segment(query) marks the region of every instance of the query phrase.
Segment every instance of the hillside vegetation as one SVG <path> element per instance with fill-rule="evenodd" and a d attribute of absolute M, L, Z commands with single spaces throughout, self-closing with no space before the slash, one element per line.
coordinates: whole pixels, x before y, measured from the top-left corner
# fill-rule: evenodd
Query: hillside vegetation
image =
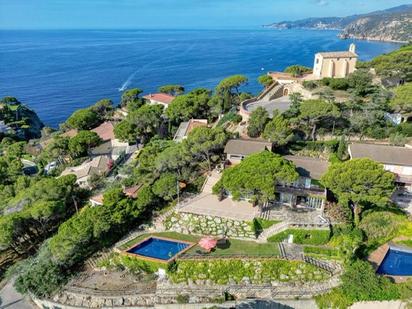
<path fill-rule="evenodd" d="M 407 42 L 412 40 L 412 5 L 403 5 L 385 10 L 359 15 L 354 15 L 346 17 L 332 17 L 310 18 L 294 21 L 284 21 L 267 25 L 263 27 L 278 29 L 307 29 L 330 30 L 342 30 L 339 36 L 344 39 L 351 38 L 385 41 Z"/>

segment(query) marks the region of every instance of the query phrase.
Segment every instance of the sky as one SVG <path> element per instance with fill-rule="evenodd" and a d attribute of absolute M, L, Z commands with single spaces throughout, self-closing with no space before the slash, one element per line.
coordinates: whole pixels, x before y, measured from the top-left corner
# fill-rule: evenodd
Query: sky
<path fill-rule="evenodd" d="M 309 17 L 332 16 L 343 16 L 364 13 L 410 3 L 412 0 L 0 0 L 0 29 L 114 29 L 119 28 L 140 29 L 144 28 L 155 29 L 175 29 L 184 28 L 194 29 L 203 28 L 208 29 L 223 28 L 252 28 L 278 21 L 299 19 Z"/>

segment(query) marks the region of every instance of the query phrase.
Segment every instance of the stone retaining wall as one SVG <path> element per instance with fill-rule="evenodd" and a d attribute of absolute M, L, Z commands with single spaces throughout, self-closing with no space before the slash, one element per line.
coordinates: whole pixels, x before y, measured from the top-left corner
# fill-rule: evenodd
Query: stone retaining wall
<path fill-rule="evenodd" d="M 209 216 L 205 216 L 187 213 L 177 213 L 175 212 L 165 220 L 164 224 L 167 230 L 188 234 L 215 235 L 219 236 L 225 234 L 229 237 L 252 239 L 256 239 L 255 233 L 252 229 L 252 225 L 250 222 L 240 221 L 217 217 Z"/>

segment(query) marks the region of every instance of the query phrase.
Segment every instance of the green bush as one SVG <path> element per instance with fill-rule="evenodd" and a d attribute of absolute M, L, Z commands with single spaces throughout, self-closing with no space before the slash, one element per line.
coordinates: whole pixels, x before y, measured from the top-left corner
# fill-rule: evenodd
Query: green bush
<path fill-rule="evenodd" d="M 217 125 L 218 127 L 223 125 L 228 122 L 232 122 L 236 124 L 240 123 L 242 120 L 242 116 L 234 112 L 228 112 L 220 119 Z"/>
<path fill-rule="evenodd" d="M 200 260 L 202 261 L 181 260 L 177 261 L 176 266 L 173 271 L 168 271 L 170 279 L 177 283 L 187 282 L 189 279 L 194 280 L 210 280 L 217 284 L 226 284 L 231 280 L 240 283 L 244 277 L 248 277 L 253 283 L 260 284 L 275 280 L 289 282 L 302 282 L 323 280 L 329 276 L 326 272 L 310 264 L 297 261 L 276 260 L 262 260 L 218 259 L 212 260 Z"/>
<path fill-rule="evenodd" d="M 410 247 L 412 248 L 412 239 L 407 239 L 409 240 L 403 240 L 396 242 L 398 243 L 405 246 Z"/>
<path fill-rule="evenodd" d="M 345 223 L 350 223 L 352 220 L 352 214 L 351 210 L 349 206 L 342 203 L 341 204 L 337 203 L 326 203 L 325 208 L 325 215 L 333 221 L 331 222 L 337 222 L 347 224 Z"/>
<path fill-rule="evenodd" d="M 260 235 L 263 231 L 263 230 L 268 228 L 275 224 L 279 223 L 281 221 L 271 220 L 267 220 L 260 218 L 254 218 L 252 222 L 251 221 L 252 230 L 255 232 L 256 236 Z"/>
<path fill-rule="evenodd" d="M 187 294 L 178 294 L 176 298 L 177 303 L 180 304 L 185 304 L 189 303 L 189 298 L 191 297 Z"/>
<path fill-rule="evenodd" d="M 287 238 L 291 233 L 293 236 L 293 242 L 297 244 L 317 245 L 321 245 L 325 244 L 329 241 L 330 237 L 330 230 L 315 230 L 293 229 L 288 229 L 280 233 L 274 235 L 268 238 L 268 242 L 281 242 Z"/>
<path fill-rule="evenodd" d="M 331 140 L 329 141 L 311 141 L 301 142 L 297 143 L 300 148 L 309 150 L 314 151 L 322 152 L 325 151 L 332 153 L 336 152 L 339 144 L 339 140 Z"/>
<path fill-rule="evenodd" d="M 329 242 L 328 245 L 333 247 L 339 250 L 340 256 L 346 259 L 351 259 L 355 251 L 361 244 L 363 240 L 363 232 L 359 229 L 352 229 L 351 225 L 347 225 L 341 224 L 343 225 L 335 225 L 333 228 L 333 236 Z"/>
<path fill-rule="evenodd" d="M 349 83 L 347 79 L 343 78 L 340 78 L 336 79 L 332 79 L 330 83 L 329 82 L 329 87 L 330 87 L 334 90 L 347 90 L 349 87 Z"/>
<path fill-rule="evenodd" d="M 341 276 L 342 285 L 338 288 L 334 289 L 329 293 L 315 297 L 319 308 L 347 308 L 355 302 L 364 301 L 379 301 L 399 299 L 399 298 L 406 299 L 411 298 L 412 286 L 412 282 L 407 282 L 399 285 L 391 283 L 389 279 L 385 277 L 376 275 L 372 265 L 365 261 L 358 260 L 346 266 L 345 273 Z"/>
<path fill-rule="evenodd" d="M 132 273 L 136 273 L 135 274 L 143 272 L 149 274 L 157 272 L 159 268 L 168 268 L 168 264 L 164 263 L 150 261 L 142 259 L 138 257 L 133 257 L 121 254 L 113 254 L 106 259 L 99 262 L 99 267 L 105 267 L 111 269 L 118 269 L 123 270 L 125 269 Z"/>
<path fill-rule="evenodd" d="M 303 86 L 305 89 L 312 90 L 316 89 L 318 87 L 318 83 L 315 81 L 304 81 L 303 84 Z"/>
<path fill-rule="evenodd" d="M 396 131 L 401 134 L 406 136 L 411 137 L 412 135 L 412 122 L 404 122 L 406 123 L 402 123 L 396 127 Z"/>
<path fill-rule="evenodd" d="M 383 211 L 377 212 L 367 213 L 363 218 L 360 223 L 360 227 L 364 232 L 366 236 L 369 245 L 379 245 L 384 243 L 396 236 L 402 224 L 406 219 L 404 216 L 395 214 L 390 212 Z"/>

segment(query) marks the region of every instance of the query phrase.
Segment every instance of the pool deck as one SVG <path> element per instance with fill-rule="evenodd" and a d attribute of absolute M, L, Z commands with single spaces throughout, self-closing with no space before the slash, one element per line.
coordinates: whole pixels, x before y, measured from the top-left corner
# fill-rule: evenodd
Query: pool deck
<path fill-rule="evenodd" d="M 381 246 L 370 254 L 367 259 L 372 265 L 376 271 L 377 271 L 380 265 L 384 259 L 390 247 L 388 243 L 385 244 Z"/>
<path fill-rule="evenodd" d="M 383 261 L 386 255 L 391 247 L 394 249 L 398 248 L 401 249 L 401 246 L 397 245 L 394 245 L 390 243 L 387 243 L 381 246 L 370 254 L 367 259 L 372 265 L 374 268 L 376 272 Z M 401 283 L 406 281 L 412 277 L 410 276 L 403 276 L 387 275 L 383 275 L 386 277 L 391 278 L 393 279 L 395 283 Z"/>
<path fill-rule="evenodd" d="M 135 244 L 134 244 L 126 249 L 121 251 L 121 253 L 127 256 L 140 259 L 145 260 L 152 262 L 161 263 L 167 264 L 173 261 L 179 256 L 192 248 L 197 244 L 193 242 L 192 242 L 163 237 L 157 236 L 148 236 L 139 242 Z M 169 259 L 167 260 L 141 255 L 137 253 L 133 253 L 127 252 L 130 250 L 138 246 L 143 243 L 152 238 L 179 243 L 187 244 L 188 246 L 184 249 L 180 251 L 173 256 Z"/>

